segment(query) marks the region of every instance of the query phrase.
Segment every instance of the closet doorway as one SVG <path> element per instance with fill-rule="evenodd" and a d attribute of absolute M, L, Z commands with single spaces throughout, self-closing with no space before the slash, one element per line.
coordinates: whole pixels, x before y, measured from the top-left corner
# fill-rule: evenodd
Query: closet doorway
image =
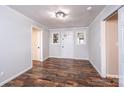
<path fill-rule="evenodd" d="M 109 77 L 118 78 L 119 72 L 119 54 L 118 50 L 119 52 L 118 47 L 118 13 L 116 12 L 114 13 L 107 18 L 106 17 L 105 24 L 105 37 L 106 35 L 105 40 L 106 44 L 105 42 L 106 47 L 105 45 L 106 49 L 106 76 Z"/>

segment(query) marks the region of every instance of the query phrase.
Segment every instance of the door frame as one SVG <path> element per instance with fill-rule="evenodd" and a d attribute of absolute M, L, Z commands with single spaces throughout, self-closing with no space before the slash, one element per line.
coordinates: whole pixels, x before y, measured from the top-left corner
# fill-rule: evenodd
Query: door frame
<path fill-rule="evenodd" d="M 106 74 L 106 67 L 107 69 L 106 64 L 106 42 L 104 41 L 106 41 L 105 37 L 107 36 L 105 36 L 106 32 L 105 34 L 106 30 L 105 27 L 106 29 L 105 25 L 105 21 L 102 21 L 101 24 L 101 76 L 104 78 L 106 78 L 107 74 L 106 76 L 107 72 Z"/>
<path fill-rule="evenodd" d="M 106 20 L 103 20 L 101 23 L 101 30 L 102 28 L 101 35 L 101 62 L 102 60 L 101 69 L 101 76 L 104 78 L 108 77 L 107 76 L 107 61 L 106 48 L 107 50 L 106 45 Z M 119 38 L 119 37 L 118 36 L 118 38 Z M 119 41 L 118 40 L 118 42 L 119 42 Z M 118 46 L 118 48 L 119 48 L 119 47 Z M 119 56 L 119 53 L 118 54 Z M 119 63 L 119 60 L 118 61 Z"/>
<path fill-rule="evenodd" d="M 40 60 L 38 61 L 43 61 L 43 32 L 42 28 L 35 25 L 31 25 L 31 61 L 32 59 L 33 60 L 33 59 L 32 55 L 33 57 L 32 52 L 33 54 L 32 45 L 32 34 L 33 28 L 35 28 L 39 30 L 40 32 L 41 39 L 40 42 Z M 32 66 L 33 65 L 33 61 L 32 62 Z"/>
<path fill-rule="evenodd" d="M 105 34 L 106 30 L 106 25 L 105 27 L 106 23 L 106 20 L 104 19 L 106 19 L 114 13 L 117 12 L 118 14 L 118 11 L 122 6 L 117 7 L 119 8 L 112 9 L 114 10 L 110 12 L 112 13 L 110 13 L 105 17 L 102 19 L 100 24 L 101 26 L 101 40 L 100 44 L 101 50 L 101 77 L 106 78 L 107 76 L 107 72 L 106 74 L 107 68 L 106 62 L 107 64 L 106 58 L 107 60 L 106 55 L 106 32 Z M 120 64 L 119 60 L 118 58 L 119 66 Z M 119 29 L 119 25 L 118 23 L 118 27 Z M 119 41 L 119 37 L 118 35 L 118 39 Z M 120 41 L 117 42 L 120 43 Z M 119 16 L 120 15 L 118 15 L 118 16 Z M 119 34 L 119 31 L 118 32 Z M 118 48 L 119 50 L 119 47 Z M 119 53 L 118 54 L 119 56 Z M 119 70 L 118 69 L 118 71 L 119 71 Z"/>
<path fill-rule="evenodd" d="M 119 20 L 118 18 L 119 22 L 119 28 L 118 26 L 119 35 L 118 33 L 119 39 L 119 68 L 120 66 L 119 71 L 119 85 L 120 87 L 124 87 L 124 51 L 123 53 L 124 49 L 124 28 L 123 30 L 124 26 L 124 5 L 121 9 L 120 8 L 118 12 Z"/>

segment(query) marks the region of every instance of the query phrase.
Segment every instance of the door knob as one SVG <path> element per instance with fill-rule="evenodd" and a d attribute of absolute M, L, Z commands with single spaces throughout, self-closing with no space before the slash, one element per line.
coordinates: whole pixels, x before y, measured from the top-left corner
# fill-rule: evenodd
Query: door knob
<path fill-rule="evenodd" d="M 40 48 L 39 45 L 38 48 Z"/>

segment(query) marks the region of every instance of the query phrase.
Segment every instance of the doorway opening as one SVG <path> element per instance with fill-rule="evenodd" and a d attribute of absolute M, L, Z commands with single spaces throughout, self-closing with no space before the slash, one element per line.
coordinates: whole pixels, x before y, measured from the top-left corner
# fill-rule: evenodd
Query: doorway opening
<path fill-rule="evenodd" d="M 33 26 L 32 29 L 32 60 L 38 61 L 42 61 L 43 56 L 42 58 L 43 55 L 42 54 L 42 32 L 41 28 L 40 28 Z"/>
<path fill-rule="evenodd" d="M 106 77 L 118 78 L 119 76 L 119 54 L 118 50 L 119 52 L 118 45 L 118 14 L 119 13 L 115 12 L 114 13 L 110 15 L 110 16 L 105 19 L 105 49 L 106 61 L 105 59 L 106 63 Z"/>

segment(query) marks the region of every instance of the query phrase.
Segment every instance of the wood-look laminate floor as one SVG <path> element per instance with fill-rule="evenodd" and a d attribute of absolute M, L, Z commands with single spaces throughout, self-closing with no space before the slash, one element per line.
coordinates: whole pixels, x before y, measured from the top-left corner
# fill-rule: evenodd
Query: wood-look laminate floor
<path fill-rule="evenodd" d="M 20 76 L 4 85 L 3 87 L 117 87 L 118 85 L 118 79 L 110 78 L 101 78 L 100 76 L 94 68 L 90 63 L 89 61 L 83 60 L 64 59 L 63 59 L 50 58 L 43 62 L 35 61 L 33 63 L 33 68 Z"/>

